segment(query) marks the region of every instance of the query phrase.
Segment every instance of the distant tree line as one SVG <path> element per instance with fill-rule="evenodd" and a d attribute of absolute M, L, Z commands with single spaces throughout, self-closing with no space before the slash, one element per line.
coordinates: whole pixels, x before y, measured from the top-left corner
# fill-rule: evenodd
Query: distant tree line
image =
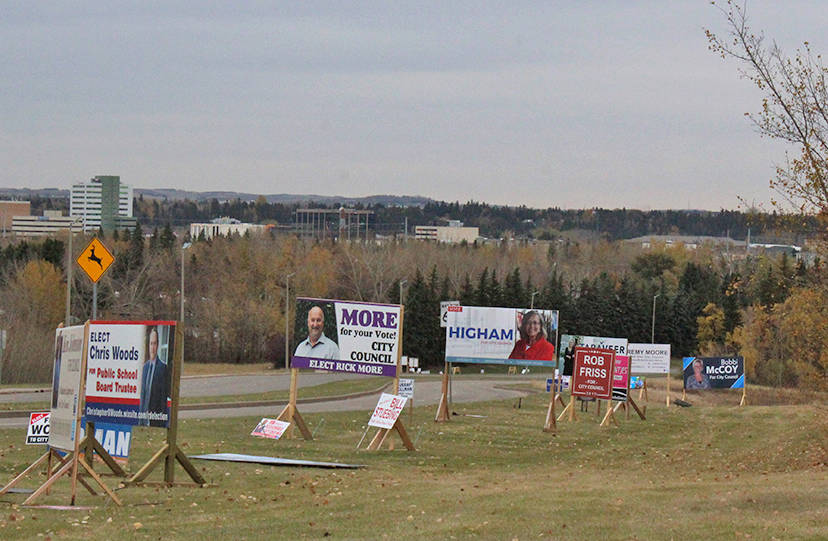
<path fill-rule="evenodd" d="M 753 237 L 764 236 L 800 241 L 814 232 L 818 226 L 814 219 L 769 213 L 724 210 L 718 211 L 607 209 L 535 209 L 522 206 L 500 206 L 470 201 L 466 203 L 431 202 L 422 206 L 398 207 L 379 204 L 366 206 L 359 204 L 352 208 L 372 211 L 371 228 L 381 233 L 401 232 L 406 219 L 411 230 L 417 225 L 432 225 L 445 224 L 447 220 L 461 220 L 468 226 L 478 226 L 483 237 L 498 238 L 511 236 L 552 240 L 564 231 L 581 230 L 611 240 L 650 235 L 684 235 L 729 236 L 736 239 L 746 239 L 749 228 Z M 295 209 L 309 207 L 337 209 L 339 204 L 291 203 L 270 203 L 262 196 L 255 201 L 247 202 L 238 199 L 220 202 L 215 199 L 204 201 L 181 200 L 171 201 L 138 197 L 134 203 L 134 215 L 146 226 L 152 227 L 170 224 L 181 226 L 194 222 L 206 222 L 218 217 L 225 216 L 251 223 L 276 223 L 286 225 L 293 224 Z"/>
<path fill-rule="evenodd" d="M 750 382 L 824 388 L 828 379 L 828 322 L 825 267 L 819 259 L 809 263 L 781 255 L 723 253 L 711 244 L 692 250 L 679 246 L 656 245 L 647 250 L 627 242 L 561 240 L 545 245 L 517 242 L 492 245 L 441 245 L 420 241 L 375 243 L 317 242 L 290 235 L 260 234 L 196 241 L 184 253 L 186 362 L 268 362 L 284 366 L 286 302 L 293 313 L 294 295 L 376 302 L 399 302 L 401 287 L 405 306 L 404 354 L 421 358 L 421 366 L 435 368 L 442 365 L 445 334 L 439 326 L 439 301 L 457 300 L 466 305 L 521 307 L 534 307 L 560 310 L 560 333 L 623 337 L 635 342 L 650 342 L 655 298 L 654 341 L 672 343 L 674 357 L 690 354 L 744 354 Z M 3 248 L 0 274 L 0 327 L 8 330 L 8 346 L 3 355 L 3 381 L 47 381 L 51 371 L 50 351 L 56 325 L 62 321 L 65 295 L 64 239 L 16 242 Z M 99 317 L 115 319 L 179 319 L 182 242 L 167 224 L 145 235 L 143 228 L 103 238 L 117 260 L 98 284 Z M 73 273 L 73 322 L 85 321 L 91 313 L 91 284 L 85 275 Z M 75 238 L 75 258 L 89 239 Z M 291 299 L 286 298 L 285 278 L 291 273 Z"/>

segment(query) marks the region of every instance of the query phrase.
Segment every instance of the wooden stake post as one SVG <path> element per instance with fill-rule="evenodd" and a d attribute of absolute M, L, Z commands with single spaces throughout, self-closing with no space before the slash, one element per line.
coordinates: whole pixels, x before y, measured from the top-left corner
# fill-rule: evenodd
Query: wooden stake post
<path fill-rule="evenodd" d="M 294 426 L 298 427 L 304 439 L 309 441 L 313 439 L 312 434 L 304 420 L 299 412 L 296 404 L 297 400 L 297 393 L 299 369 L 291 366 L 291 377 L 288 403 L 282 411 L 277 417 L 277 420 L 291 423 L 285 435 L 289 439 L 295 437 Z"/>
<path fill-rule="evenodd" d="M 550 394 L 550 399 L 545 420 L 543 431 L 546 432 L 556 433 L 557 427 L 556 421 L 561 419 L 569 406 L 563 401 L 562 393 L 563 381 L 563 377 L 561 374 L 560 379 L 553 378 L 553 385 Z M 556 418 L 555 403 L 558 402 L 564 407 L 559 417 Z"/>
<path fill-rule="evenodd" d="M 435 417 L 435 422 L 448 422 L 450 418 L 448 407 L 448 398 L 449 380 L 450 376 L 449 371 L 449 363 L 446 361 L 443 373 L 441 384 L 441 396 Z"/>
<path fill-rule="evenodd" d="M 169 422 L 167 429 L 167 439 L 163 446 L 130 478 L 123 483 L 127 485 L 142 485 L 159 484 L 170 486 L 175 485 L 175 464 L 176 460 L 182 466 L 195 484 L 206 487 L 207 482 L 193 465 L 177 444 L 177 431 L 181 375 L 183 360 L 183 329 L 179 323 L 175 327 L 175 345 L 172 365 Z M 164 464 L 164 483 L 150 483 L 144 481 L 162 460 Z"/>
<path fill-rule="evenodd" d="M 104 448 L 94 439 L 94 430 L 87 430 L 83 439 L 80 438 L 82 424 L 81 420 L 85 405 L 85 390 L 89 336 L 89 320 L 84 325 L 82 348 L 80 358 L 80 374 L 78 394 L 78 403 L 73 430 L 75 435 L 73 448 L 62 458 L 55 449 L 50 447 L 46 453 L 39 458 L 0 490 L 0 495 L 5 494 L 29 474 L 36 470 L 45 462 L 47 466 L 47 480 L 24 501 L 22 505 L 31 505 L 38 498 L 45 493 L 61 478 L 68 474 L 71 484 L 71 496 L 70 505 L 74 506 L 76 502 L 78 482 L 93 495 L 97 495 L 93 487 L 82 475 L 88 475 L 103 491 L 111 499 L 119 506 L 123 503 L 103 482 L 99 475 L 92 469 L 91 464 L 93 459 L 92 450 L 96 450 L 115 475 L 125 476 L 125 473 Z M 58 461 L 57 469 L 53 474 L 52 465 L 53 457 Z M 81 460 L 80 449 L 87 449 L 85 457 Z"/>
<path fill-rule="evenodd" d="M 416 449 L 405 428 L 402 421 L 402 412 L 395 422 L 391 429 L 379 428 L 366 449 L 370 451 L 379 450 L 390 432 L 396 431 L 408 451 L 415 451 Z M 404 319 L 404 306 L 400 305 L 400 315 L 397 351 L 397 359 L 396 374 L 394 380 L 394 394 L 396 395 L 399 390 L 399 375 L 401 368 L 402 338 L 402 334 Z M 393 443 L 389 442 L 390 451 L 394 449 Z"/>

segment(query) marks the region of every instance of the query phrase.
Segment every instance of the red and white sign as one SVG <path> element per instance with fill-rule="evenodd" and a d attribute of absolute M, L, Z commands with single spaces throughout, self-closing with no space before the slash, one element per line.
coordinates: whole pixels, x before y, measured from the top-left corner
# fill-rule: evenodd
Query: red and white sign
<path fill-rule="evenodd" d="M 380 398 L 369 422 L 369 426 L 373 426 L 386 429 L 391 429 L 394 425 L 406 403 L 407 398 L 386 393 L 382 393 Z"/>
<path fill-rule="evenodd" d="M 289 427 L 290 423 L 274 419 L 263 418 L 254 429 L 251 433 L 252 436 L 265 437 L 265 438 L 278 439 L 284 434 L 285 430 Z"/>
<path fill-rule="evenodd" d="M 26 445 L 39 444 L 47 444 L 49 439 L 50 423 L 50 412 L 37 412 L 35 413 L 31 413 L 29 422 L 26 440 Z"/>
<path fill-rule="evenodd" d="M 630 357 L 625 355 L 616 355 L 614 365 L 613 390 L 612 400 L 624 402 L 628 399 L 629 379 L 629 371 Z"/>
<path fill-rule="evenodd" d="M 576 348 L 571 386 L 571 395 L 589 397 L 609 400 L 612 395 L 612 391 L 614 371 L 615 351 L 610 349 L 584 348 Z"/>

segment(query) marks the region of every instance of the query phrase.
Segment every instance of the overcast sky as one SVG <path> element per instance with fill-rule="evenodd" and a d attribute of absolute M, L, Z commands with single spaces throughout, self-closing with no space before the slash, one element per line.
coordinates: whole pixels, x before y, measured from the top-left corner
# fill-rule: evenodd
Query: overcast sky
<path fill-rule="evenodd" d="M 770 200 L 768 181 L 784 155 L 784 146 L 759 137 L 743 114 L 759 109 L 761 94 L 737 74 L 737 66 L 708 52 L 703 27 L 725 31 L 723 16 L 706 1 L 403 2 L 13 2 L 0 0 L 0 164 L 0 187 L 64 188 L 98 174 L 114 174 L 135 187 L 356 196 L 388 193 L 539 207 L 738 208 L 739 198 L 759 202 Z M 750 1 L 751 22 L 790 51 L 807 39 L 818 52 L 828 53 L 828 11 L 823 1 Z"/>

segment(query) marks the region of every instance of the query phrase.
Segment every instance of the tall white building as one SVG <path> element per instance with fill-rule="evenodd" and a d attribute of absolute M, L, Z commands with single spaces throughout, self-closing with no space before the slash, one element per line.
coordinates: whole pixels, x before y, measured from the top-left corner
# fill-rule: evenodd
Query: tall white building
<path fill-rule="evenodd" d="M 70 198 L 70 216 L 82 218 L 79 222 L 84 231 L 95 230 L 102 227 L 107 233 L 116 228 L 134 227 L 134 220 L 129 220 L 133 215 L 133 188 L 120 182 L 120 176 L 97 176 L 85 183 L 74 184 L 71 189 Z"/>

